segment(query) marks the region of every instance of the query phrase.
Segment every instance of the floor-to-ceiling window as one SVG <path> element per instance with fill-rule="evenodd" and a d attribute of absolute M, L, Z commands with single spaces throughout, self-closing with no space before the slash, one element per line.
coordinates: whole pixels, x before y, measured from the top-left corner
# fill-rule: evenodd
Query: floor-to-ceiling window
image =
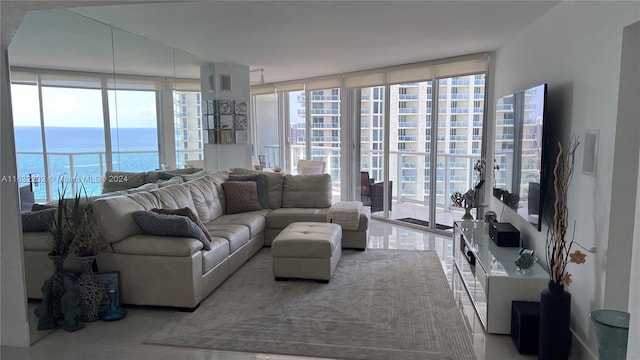
<path fill-rule="evenodd" d="M 272 168 L 277 165 L 280 166 L 280 145 L 277 94 L 272 93 L 257 95 L 253 97 L 252 115 L 252 126 L 254 130 L 255 139 L 254 144 L 254 158 L 258 159 L 259 163 L 266 168 Z"/>
<path fill-rule="evenodd" d="M 174 112 L 174 133 L 176 157 L 176 167 L 181 168 L 188 164 L 189 161 L 196 161 L 204 159 L 203 154 L 203 123 L 201 103 L 201 93 L 196 91 L 189 91 L 173 90 Z"/>
<path fill-rule="evenodd" d="M 19 70 L 12 72 L 12 99 L 19 177 L 25 184 L 31 175 L 36 200 L 45 201 L 57 199 L 61 176 L 75 178 L 68 190 L 73 192 L 81 181 L 89 196 L 101 193 L 101 185 L 107 169 L 136 172 L 158 169 L 160 164 L 159 139 L 159 115 L 162 81 L 153 77 L 127 82 L 126 78 L 118 79 L 118 86 L 125 88 L 114 90 L 114 77 L 107 74 L 36 70 Z M 181 167 L 188 158 L 202 160 L 202 126 L 199 114 L 199 92 L 187 92 L 187 97 L 194 101 L 178 115 L 186 115 L 187 125 L 179 128 L 181 144 L 185 149 L 177 159 L 177 165 Z M 184 125 L 181 116 L 179 124 Z"/>
<path fill-rule="evenodd" d="M 387 200 L 392 200 L 387 213 L 377 207 L 372 216 L 396 220 L 402 218 L 416 219 L 433 228 L 443 229 L 462 216 L 463 210 L 452 205 L 450 197 L 453 192 L 466 192 L 478 182 L 473 166 L 483 153 L 485 79 L 488 60 L 487 54 L 482 54 L 443 61 L 388 68 L 319 79 L 300 80 L 298 84 L 284 83 L 285 87 L 297 86 L 308 90 L 288 93 L 289 135 L 290 170 L 294 172 L 298 159 L 310 159 L 326 161 L 334 182 L 348 180 L 342 185 L 355 188 L 348 197 L 357 198 L 360 172 L 367 172 L 374 182 L 384 182 L 392 187 L 384 192 Z M 351 89 L 357 89 L 360 96 L 359 109 L 355 112 Z M 352 123 L 357 123 L 358 139 L 352 135 Z M 359 147 L 360 153 L 354 158 L 350 152 Z M 359 169 L 354 169 L 352 162 L 359 161 Z M 338 86 L 317 85 L 342 83 Z M 349 98 L 347 105 L 340 103 Z M 280 117 L 279 122 L 287 120 Z M 348 138 L 350 143 L 343 143 Z"/>
<path fill-rule="evenodd" d="M 112 154 L 112 169 L 122 171 L 138 171 L 152 167 L 157 167 L 159 163 L 158 140 L 158 121 L 156 107 L 156 91 L 116 90 L 109 90 L 110 122 L 110 134 Z"/>

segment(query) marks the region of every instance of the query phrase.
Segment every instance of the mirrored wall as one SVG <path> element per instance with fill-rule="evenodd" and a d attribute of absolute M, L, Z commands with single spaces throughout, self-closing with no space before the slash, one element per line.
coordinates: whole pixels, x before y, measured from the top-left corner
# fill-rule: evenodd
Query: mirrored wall
<path fill-rule="evenodd" d="M 42 203 L 58 199 L 59 175 L 74 175 L 83 182 L 89 195 L 101 194 L 101 183 L 107 170 L 144 171 L 160 168 L 163 164 L 170 168 L 183 167 L 187 161 L 203 159 L 202 127 L 200 115 L 200 67 L 203 61 L 192 55 L 131 33 L 92 20 L 65 9 L 28 12 L 9 46 L 9 58 L 11 69 L 13 115 L 15 132 L 18 175 L 22 186 L 33 186 L 35 201 Z M 37 330 L 37 319 L 33 314 L 41 296 L 40 284 L 27 284 L 32 343 L 51 332 Z"/>
<path fill-rule="evenodd" d="M 202 126 L 200 116 L 200 66 L 203 61 L 192 55 L 137 35 L 92 20 L 65 9 L 30 12 L 26 15 L 9 48 L 12 84 L 12 95 L 19 178 L 33 181 L 36 201 L 50 201 L 57 198 L 57 179 L 62 174 L 69 174 L 81 179 L 91 194 L 100 194 L 101 182 L 107 170 L 142 171 L 157 169 L 163 164 L 170 168 L 183 167 L 189 160 L 203 160 Z"/>

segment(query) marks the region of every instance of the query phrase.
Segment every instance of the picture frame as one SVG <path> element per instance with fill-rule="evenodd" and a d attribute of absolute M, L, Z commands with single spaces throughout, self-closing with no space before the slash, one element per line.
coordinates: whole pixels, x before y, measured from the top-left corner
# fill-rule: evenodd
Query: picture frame
<path fill-rule="evenodd" d="M 110 301 L 108 294 L 108 290 L 114 289 L 118 291 L 118 295 L 116 298 L 116 305 L 120 306 L 120 290 L 119 288 L 120 272 L 116 271 L 110 272 L 100 272 L 96 273 L 97 278 L 101 281 L 103 285 L 105 290 L 103 294 L 100 306 L 100 311 L 102 311 L 109 307 Z"/>
<path fill-rule="evenodd" d="M 584 147 L 583 168 L 582 170 L 583 174 L 595 177 L 596 175 L 597 164 L 598 150 L 599 134 L 599 130 L 593 130 L 585 130 L 584 139 Z"/>
<path fill-rule="evenodd" d="M 246 115 L 247 113 L 247 105 L 246 101 L 238 101 L 238 100 L 234 102 L 234 113 L 238 115 Z"/>
<path fill-rule="evenodd" d="M 234 109 L 234 101 L 230 100 L 218 100 L 218 110 L 220 115 L 233 115 Z"/>

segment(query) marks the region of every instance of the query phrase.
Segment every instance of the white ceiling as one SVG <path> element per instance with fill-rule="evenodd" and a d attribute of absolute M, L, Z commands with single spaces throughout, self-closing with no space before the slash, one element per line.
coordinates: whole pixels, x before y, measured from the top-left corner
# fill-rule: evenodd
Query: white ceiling
<path fill-rule="evenodd" d="M 554 1 L 307 1 L 194 1 L 174 3 L 155 3 L 75 8 L 71 10 L 82 15 L 198 56 L 206 61 L 245 64 L 252 69 L 264 69 L 265 83 L 348 72 L 495 50 L 558 3 Z M 13 62 L 31 62 L 42 61 L 54 68 L 70 67 L 73 61 L 59 47 L 36 60 L 29 50 L 15 41 Z M 39 52 L 50 42 L 40 37 L 59 35 L 57 29 L 39 29 Z M 43 27 L 52 25 L 41 21 L 31 22 L 30 26 Z M 76 44 L 83 41 L 80 35 L 73 38 Z M 14 40 L 26 39 L 20 37 L 21 27 Z"/>

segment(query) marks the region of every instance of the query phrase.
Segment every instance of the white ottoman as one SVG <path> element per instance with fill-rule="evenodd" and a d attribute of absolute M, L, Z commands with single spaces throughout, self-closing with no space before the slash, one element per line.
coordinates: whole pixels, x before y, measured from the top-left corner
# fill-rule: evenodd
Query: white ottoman
<path fill-rule="evenodd" d="M 331 223 L 305 222 L 297 222 L 289 225 L 276 236 L 271 245 L 271 252 L 273 259 L 273 272 L 276 280 L 285 280 L 290 278 L 313 279 L 321 282 L 328 283 L 341 255 L 341 244 L 342 230 L 339 225 Z"/>

